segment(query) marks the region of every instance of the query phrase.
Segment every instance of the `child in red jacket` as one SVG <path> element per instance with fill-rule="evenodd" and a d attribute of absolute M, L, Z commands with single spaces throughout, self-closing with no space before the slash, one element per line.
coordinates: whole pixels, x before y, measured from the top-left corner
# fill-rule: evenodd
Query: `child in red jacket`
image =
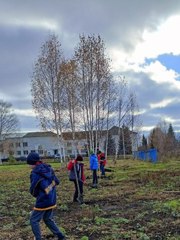
<path fill-rule="evenodd" d="M 73 202 L 79 202 L 81 205 L 83 202 L 83 185 L 85 180 L 84 171 L 84 164 L 82 163 L 83 159 L 84 158 L 80 155 L 79 155 L 75 158 L 77 159 L 70 160 L 67 166 L 67 168 L 69 171 L 69 180 L 74 182 L 75 190 L 73 198 Z"/>
<path fill-rule="evenodd" d="M 99 158 L 100 169 L 101 173 L 101 177 L 104 178 L 105 176 L 105 166 L 107 162 L 106 157 L 105 159 L 105 154 L 104 153 L 100 153 Z"/>

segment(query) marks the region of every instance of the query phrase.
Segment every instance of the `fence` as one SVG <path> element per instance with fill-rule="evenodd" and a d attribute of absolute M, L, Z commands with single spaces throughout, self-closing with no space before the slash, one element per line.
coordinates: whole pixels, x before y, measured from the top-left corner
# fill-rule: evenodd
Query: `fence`
<path fill-rule="evenodd" d="M 159 160 L 158 159 L 157 149 L 148 149 L 150 150 L 142 151 L 137 151 L 133 152 L 133 157 L 136 159 L 151 161 L 151 162 L 155 163 Z"/>

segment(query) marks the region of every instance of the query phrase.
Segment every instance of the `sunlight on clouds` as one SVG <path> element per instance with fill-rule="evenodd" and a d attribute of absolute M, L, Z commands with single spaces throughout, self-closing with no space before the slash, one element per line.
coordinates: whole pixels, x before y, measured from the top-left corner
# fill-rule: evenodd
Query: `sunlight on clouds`
<path fill-rule="evenodd" d="M 112 71 L 114 72 L 132 70 L 136 72 L 140 72 L 142 71 L 142 67 L 140 67 L 138 62 L 135 62 L 131 61 L 131 57 L 128 53 L 121 49 L 121 50 L 117 48 L 113 47 L 115 48 L 109 48 L 108 54 L 111 56 L 112 64 L 111 63 Z M 138 80 L 139 79 L 136 79 L 136 83 Z"/>
<path fill-rule="evenodd" d="M 109 48 L 108 53 L 110 57 L 111 55 L 112 63 L 112 71 L 119 71 L 117 70 L 121 69 L 121 71 L 125 70 L 129 68 L 129 63 L 126 58 L 127 58 L 127 54 L 121 50 L 118 49 L 114 47 L 113 48 Z"/>
<path fill-rule="evenodd" d="M 143 42 L 139 43 L 136 48 L 133 54 L 132 55 L 132 59 L 136 62 L 143 63 L 145 58 L 155 58 L 159 55 L 166 53 L 172 53 L 176 55 L 180 54 L 180 49 L 179 45 L 180 39 L 180 35 L 178 34 L 179 30 L 180 20 L 180 16 L 173 16 L 166 21 L 161 24 L 155 32 L 149 32 L 145 30 L 142 37 L 143 38 Z"/>
<path fill-rule="evenodd" d="M 152 62 L 150 65 L 146 65 L 146 66 L 142 68 L 142 72 L 144 69 L 144 72 L 150 75 L 152 80 L 159 84 L 163 83 L 167 83 L 171 84 L 171 87 L 174 87 L 180 89 L 180 82 L 175 80 L 180 76 L 173 70 L 166 70 L 168 69 L 159 62 L 160 61 L 154 61 L 156 62 Z"/>
<path fill-rule="evenodd" d="M 139 63 L 133 62 L 129 59 L 131 59 L 131 56 L 126 52 L 122 49 L 118 49 L 118 47 L 112 47 L 114 48 L 109 48 L 108 53 L 112 61 L 111 68 L 112 66 L 112 71 L 116 71 L 114 72 L 121 70 L 119 71 L 134 70 L 134 71 L 136 70 L 137 72 L 140 71 Z"/>
<path fill-rule="evenodd" d="M 144 126 L 142 127 L 142 131 L 149 132 L 155 128 L 157 126 L 155 125 L 151 126 Z M 177 121 L 167 116 L 164 116 L 163 119 L 163 121 L 166 121 L 168 123 L 174 123 Z"/>
<path fill-rule="evenodd" d="M 177 121 L 172 118 L 168 116 L 164 116 L 164 120 L 169 123 L 175 123 Z"/>
<path fill-rule="evenodd" d="M 150 107 L 151 109 L 158 108 L 163 108 L 167 106 L 171 103 L 175 101 L 177 99 L 173 98 L 171 99 L 165 99 L 160 102 L 156 103 L 150 103 Z"/>
<path fill-rule="evenodd" d="M 10 23 L 12 25 L 28 27 L 41 28 L 52 30 L 56 30 L 58 29 L 58 25 L 55 21 L 51 20 L 45 20 L 39 19 L 33 20 L 35 19 L 24 20 L 16 19 L 12 19 L 12 21 L 8 23 Z"/>
<path fill-rule="evenodd" d="M 155 114 L 151 113 L 151 116 L 157 118 L 155 119 L 159 119 L 159 122 L 164 122 L 164 121 L 168 123 L 177 123 L 177 119 L 174 119 L 169 116 L 170 115 L 159 113 L 153 113 Z"/>
<path fill-rule="evenodd" d="M 179 45 L 180 39 L 180 34 L 178 34 L 179 30 L 180 22 L 180 16 L 174 16 L 169 18 L 158 27 L 156 31 L 149 31 L 145 29 L 142 37 L 143 41 L 139 42 L 135 47 L 134 51 L 131 53 L 119 48 L 111 48 L 109 51 L 111 58 L 113 62 L 113 67 L 114 71 L 121 69 L 121 71 L 125 70 L 133 70 L 137 72 L 143 71 L 140 65 L 145 63 L 145 59 L 153 58 L 157 58 L 160 54 L 170 53 L 176 55 L 180 54 L 180 49 Z M 177 77 L 173 71 L 169 73 L 173 78 Z M 163 78 L 167 79 L 169 77 L 164 74 Z M 166 69 L 161 67 L 160 70 L 163 70 L 164 73 Z M 156 67 L 160 67 L 160 64 Z"/>
<path fill-rule="evenodd" d="M 139 110 L 137 115 L 139 115 L 143 114 L 147 112 L 147 109 L 141 109 Z"/>
<path fill-rule="evenodd" d="M 14 109 L 14 103 L 17 104 L 17 101 L 22 99 L 22 94 L 19 92 L 18 91 L 16 95 L 11 94 L 9 95 L 8 95 L 0 91 L 0 99 L 4 101 L 12 104 L 12 108 Z M 24 101 L 31 102 L 32 98 L 30 94 L 29 95 L 30 90 L 28 89 L 26 92 L 24 87 L 24 93 L 23 97 Z"/>
<path fill-rule="evenodd" d="M 155 126 L 143 126 L 142 129 L 142 131 L 147 131 L 148 132 L 152 130 Z"/>
<path fill-rule="evenodd" d="M 14 109 L 14 113 L 18 115 L 30 117 L 35 117 L 36 116 L 33 110 L 31 109 Z"/>

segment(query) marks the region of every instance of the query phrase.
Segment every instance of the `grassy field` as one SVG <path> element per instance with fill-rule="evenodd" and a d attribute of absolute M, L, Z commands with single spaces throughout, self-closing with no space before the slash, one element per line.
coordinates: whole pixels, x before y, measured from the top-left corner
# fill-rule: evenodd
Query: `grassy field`
<path fill-rule="evenodd" d="M 68 180 L 68 173 L 65 164 L 55 163 L 51 163 L 55 171 L 61 182 L 57 188 L 58 200 L 57 202 L 58 206 L 55 212 L 55 219 L 58 225 L 66 235 L 68 240 L 118 240 L 122 239 L 159 240 L 176 240 L 180 239 L 180 161 L 177 159 L 162 163 L 153 164 L 148 162 L 127 159 L 125 160 L 118 160 L 116 164 L 109 160 L 107 167 L 112 172 L 107 172 L 105 179 L 99 178 L 99 184 L 98 189 L 91 189 L 92 176 L 88 168 L 88 162 L 85 160 L 85 174 L 87 178 L 84 188 L 84 199 L 85 203 L 82 205 L 72 203 L 72 200 L 74 188 L 73 183 Z M 25 163 L 21 165 L 4 165 L 0 166 L 0 240 L 27 240 L 33 239 L 33 237 L 29 223 L 29 215 L 35 200 L 29 193 L 29 179 L 30 169 Z M 42 231 L 43 239 L 54 239 L 44 224 L 42 222 Z"/>

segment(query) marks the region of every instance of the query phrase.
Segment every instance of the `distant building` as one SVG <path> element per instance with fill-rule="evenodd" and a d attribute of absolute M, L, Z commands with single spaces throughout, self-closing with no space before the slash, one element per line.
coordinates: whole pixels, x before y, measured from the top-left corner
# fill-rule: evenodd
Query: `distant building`
<path fill-rule="evenodd" d="M 30 152 L 37 152 L 42 156 L 53 156 L 59 152 L 58 150 L 59 148 L 58 146 L 57 135 L 52 132 L 32 132 L 28 133 L 20 134 L 9 135 L 5 137 L 3 141 L 0 141 L 1 149 L 0 147 L 1 159 L 6 158 L 10 155 L 14 156 L 16 159 L 20 159 L 27 156 Z"/>
<path fill-rule="evenodd" d="M 45 132 L 34 132 L 15 134 L 5 136 L 3 140 L 0 141 L 0 159 L 7 159 L 11 155 L 17 159 L 21 160 L 25 159 L 30 152 L 37 152 L 42 157 L 53 157 L 58 155 L 62 157 L 65 152 L 65 156 L 74 155 L 77 153 L 79 153 L 83 155 L 87 155 L 87 144 L 88 146 L 87 139 L 85 131 L 80 131 L 75 133 L 75 141 L 73 141 L 71 132 L 65 132 L 62 134 L 63 142 L 58 142 L 57 134 L 50 131 Z M 116 143 L 118 140 L 118 127 L 113 126 L 109 131 L 109 133 Z M 99 148 L 104 151 L 105 142 L 106 138 L 106 131 L 102 131 L 101 138 L 101 142 Z M 132 148 L 135 150 L 135 144 Z M 134 138 L 137 134 L 133 134 Z"/>

